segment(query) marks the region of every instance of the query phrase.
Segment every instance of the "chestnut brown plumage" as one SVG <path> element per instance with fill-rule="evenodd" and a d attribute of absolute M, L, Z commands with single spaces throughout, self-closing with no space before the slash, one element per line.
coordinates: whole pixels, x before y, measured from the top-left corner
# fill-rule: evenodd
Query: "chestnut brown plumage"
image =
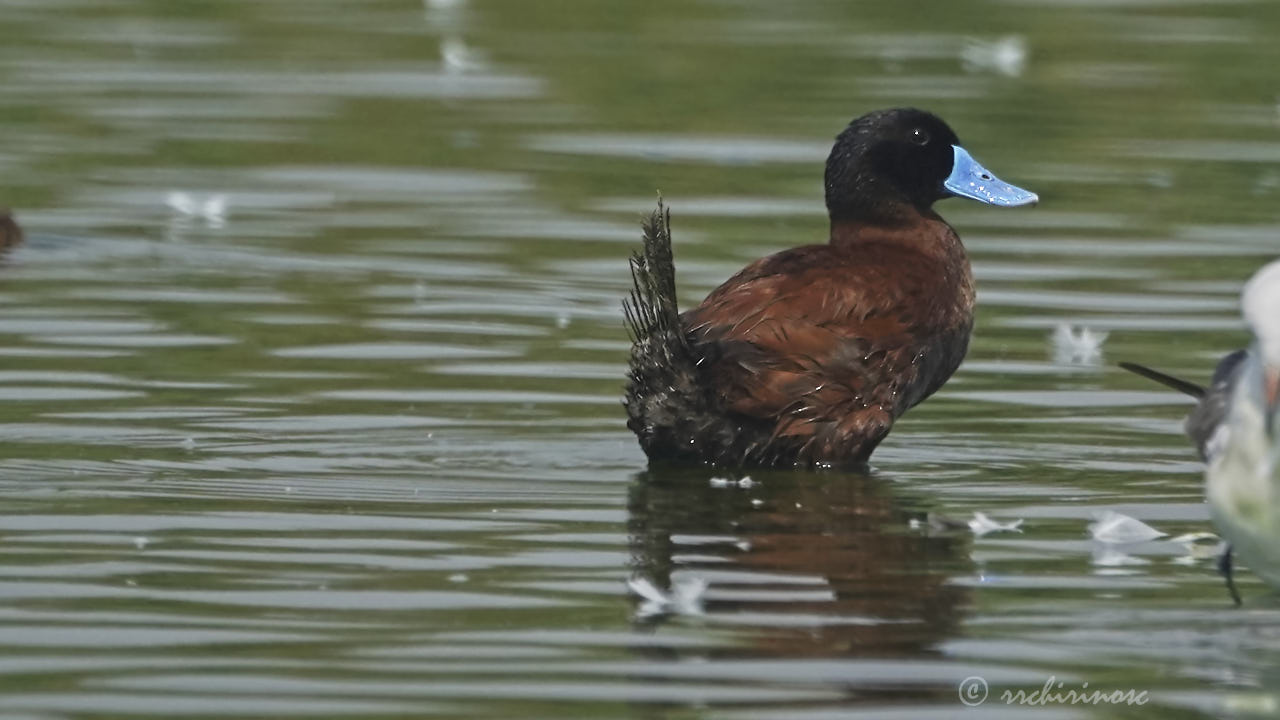
<path fill-rule="evenodd" d="M 919 110 L 900 109 L 872 113 L 856 120 L 838 138 L 826 165 L 826 198 L 832 225 L 828 244 L 793 248 L 753 262 L 710 293 L 699 306 L 680 315 L 677 309 L 668 211 L 662 206 L 645 221 L 643 249 L 632 258 L 634 289 L 624 308 L 633 344 L 625 403 L 631 428 L 650 459 L 716 464 L 815 467 L 864 464 L 900 415 L 939 389 L 963 360 L 973 323 L 974 290 L 969 262 L 957 233 L 930 208 L 935 201 L 955 193 L 948 189 L 959 142 L 942 120 Z"/>

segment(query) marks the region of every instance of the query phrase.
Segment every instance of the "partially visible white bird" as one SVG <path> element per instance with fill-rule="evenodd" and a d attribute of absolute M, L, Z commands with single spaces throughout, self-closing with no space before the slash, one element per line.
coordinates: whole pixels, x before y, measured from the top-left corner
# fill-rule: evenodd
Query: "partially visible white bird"
<path fill-rule="evenodd" d="M 1230 588 L 1230 552 L 1235 549 L 1253 571 L 1274 587 L 1280 588 L 1280 440 L 1277 436 L 1280 393 L 1280 261 L 1274 261 L 1258 271 L 1245 287 L 1242 296 L 1242 312 L 1255 338 L 1240 365 L 1227 404 L 1225 417 L 1211 441 L 1206 476 L 1206 493 L 1213 522 L 1229 543 L 1224 568 Z"/>
<path fill-rule="evenodd" d="M 1155 370 L 1147 366 L 1129 362 L 1118 363 L 1121 368 L 1165 385 L 1196 399 L 1196 405 L 1184 420 L 1184 430 L 1196 448 L 1201 460 L 1207 463 L 1221 451 L 1221 445 L 1225 440 L 1225 433 L 1218 432 L 1224 425 L 1228 402 L 1234 390 L 1241 366 L 1247 354 L 1247 350 L 1239 349 L 1224 356 L 1217 365 L 1208 387 Z"/>

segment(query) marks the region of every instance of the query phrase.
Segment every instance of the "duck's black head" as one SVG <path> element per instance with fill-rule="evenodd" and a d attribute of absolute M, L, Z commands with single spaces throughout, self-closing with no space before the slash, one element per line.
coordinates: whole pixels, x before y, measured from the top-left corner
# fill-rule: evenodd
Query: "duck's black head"
<path fill-rule="evenodd" d="M 1009 206 L 1035 203 L 1038 199 L 1034 194 L 1000 181 L 975 161 L 960 145 L 958 137 L 946 123 L 932 113 L 910 108 L 898 108 L 871 112 L 854 120 L 837 138 L 826 165 L 825 178 L 826 202 L 832 221 L 888 219 L 900 215 L 905 206 L 924 212 L 936 201 L 951 196 L 962 196 L 992 204 Z"/>

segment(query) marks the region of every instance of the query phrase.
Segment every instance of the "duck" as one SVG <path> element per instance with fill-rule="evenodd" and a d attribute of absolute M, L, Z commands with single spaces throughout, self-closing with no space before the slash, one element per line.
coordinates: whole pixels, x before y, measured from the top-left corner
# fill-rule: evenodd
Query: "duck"
<path fill-rule="evenodd" d="M 812 469 L 864 467 L 899 416 L 940 389 L 965 358 L 974 322 L 975 291 L 970 263 L 958 233 L 932 207 L 939 200 L 957 196 L 1000 207 L 1035 205 L 1038 195 L 1000 180 L 965 150 L 955 132 L 938 116 L 912 107 L 872 111 L 853 120 L 836 138 L 824 169 L 825 202 L 830 222 L 827 242 L 791 248 L 752 262 L 715 289 L 696 307 L 678 310 L 669 212 L 662 200 L 642 225 L 643 244 L 631 258 L 632 290 L 622 306 L 632 344 L 623 402 L 631 429 L 651 463 Z"/>

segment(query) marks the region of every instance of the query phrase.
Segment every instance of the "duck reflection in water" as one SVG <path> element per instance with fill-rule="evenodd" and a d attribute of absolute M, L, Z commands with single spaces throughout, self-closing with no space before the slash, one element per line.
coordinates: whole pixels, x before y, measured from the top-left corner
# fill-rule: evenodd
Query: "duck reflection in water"
<path fill-rule="evenodd" d="M 646 222 L 644 249 L 631 259 L 635 291 L 624 305 L 633 345 L 625 400 L 629 426 L 651 460 L 731 466 L 846 467 L 863 465 L 899 416 L 938 390 L 958 367 L 966 352 L 973 323 L 974 290 L 969 261 L 957 233 L 931 208 L 936 201 L 955 196 L 1001 206 L 1033 205 L 1037 195 L 1002 182 L 975 161 L 942 119 L 917 109 L 895 109 L 869 113 L 853 121 L 837 138 L 825 168 L 825 198 L 830 220 L 829 242 L 786 250 L 749 264 L 686 313 L 677 310 L 669 218 L 662 207 Z"/>
<path fill-rule="evenodd" d="M 909 528 L 910 514 L 883 479 L 873 475 L 800 473 L 772 471 L 753 472 L 751 488 L 712 487 L 708 470 L 690 470 L 640 473 L 631 486 L 629 500 L 629 538 L 632 574 L 669 589 L 673 573 L 701 576 L 710 582 L 705 612 L 721 621 L 764 629 L 755 646 L 746 650 L 769 656 L 919 656 L 955 634 L 968 605 L 970 591 L 951 578 L 972 574 L 969 532 L 929 534 Z"/>

